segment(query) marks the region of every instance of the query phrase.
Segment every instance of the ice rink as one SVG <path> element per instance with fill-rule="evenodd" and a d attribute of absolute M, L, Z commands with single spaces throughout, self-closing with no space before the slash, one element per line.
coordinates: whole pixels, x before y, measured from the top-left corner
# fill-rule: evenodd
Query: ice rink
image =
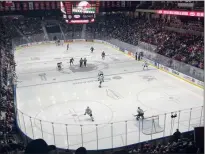
<path fill-rule="evenodd" d="M 172 134 L 178 127 L 181 132 L 190 130 L 202 123 L 202 116 L 203 94 L 203 90 L 162 71 L 150 66 L 148 70 L 143 71 L 142 66 L 143 62 L 138 62 L 121 52 L 116 50 L 105 44 L 84 42 L 75 42 L 70 44 L 70 48 L 66 52 L 66 44 L 63 46 L 57 46 L 53 44 L 41 45 L 37 45 L 20 49 L 15 51 L 16 69 L 16 73 L 18 77 L 16 92 L 16 99 L 18 111 L 18 121 L 19 127 L 24 134 L 31 138 L 42 138 L 49 144 L 54 144 L 58 147 L 68 149 L 75 149 L 81 146 L 85 146 L 88 150 L 103 149 L 124 146 Z M 137 113 L 137 107 L 141 107 L 145 112 L 145 118 L 148 121 L 136 121 L 133 115 Z M 97 75 L 100 70 L 104 71 L 105 81 L 102 85 L 102 89 L 98 87 Z M 83 115 L 88 105 L 92 110 L 95 121 L 93 123 L 87 115 Z M 79 59 L 87 57 L 87 67 L 79 68 Z M 63 71 L 57 71 L 57 62 L 63 62 Z M 105 50 L 106 56 L 104 60 L 101 59 L 101 52 Z M 74 65 L 70 66 L 69 60 L 72 56 L 74 59 Z M 171 119 L 171 112 L 177 113 L 177 118 Z M 89 52 L 92 45 L 95 48 L 94 53 Z M 149 117 L 156 115 L 153 119 Z"/>

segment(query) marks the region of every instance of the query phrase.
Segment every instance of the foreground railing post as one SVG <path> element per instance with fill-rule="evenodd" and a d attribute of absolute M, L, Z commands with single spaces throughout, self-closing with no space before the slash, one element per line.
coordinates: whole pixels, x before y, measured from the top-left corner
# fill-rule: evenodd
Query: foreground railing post
<path fill-rule="evenodd" d="M 55 134 L 53 122 L 52 123 L 52 127 L 54 140 L 54 145 L 56 145 L 55 136 Z"/>
<path fill-rule="evenodd" d="M 190 110 L 189 122 L 188 131 L 190 130 L 190 125 L 191 119 L 192 107 Z"/>
<path fill-rule="evenodd" d="M 69 144 L 68 135 L 67 124 L 66 125 L 66 130 L 67 142 L 68 150 L 69 148 Z"/>
<path fill-rule="evenodd" d="M 83 134 L 82 125 L 80 125 L 81 129 L 81 136 L 82 148 L 83 146 Z"/>
<path fill-rule="evenodd" d="M 43 130 L 41 121 L 40 119 L 40 124 L 42 136 L 42 140 L 44 138 L 43 134 Z"/>
<path fill-rule="evenodd" d="M 26 127 L 24 117 L 23 112 L 22 115 L 23 119 L 22 117 L 23 121 L 23 122 L 25 130 L 25 135 L 26 133 Z"/>
<path fill-rule="evenodd" d="M 166 114 L 165 112 L 164 119 L 164 126 L 163 137 L 165 136 L 165 131 L 166 127 L 165 129 L 166 125 Z"/>
<path fill-rule="evenodd" d="M 17 116 L 19 129 L 20 128 L 21 130 L 21 126 L 19 114 L 20 111 L 17 111 Z"/>
<path fill-rule="evenodd" d="M 200 122 L 199 126 L 201 126 L 201 121 L 203 113 L 203 106 L 202 106 L 200 118 Z"/>
<path fill-rule="evenodd" d="M 140 142 L 140 132 L 141 134 L 140 130 L 141 132 L 140 124 L 140 120 L 138 120 L 139 124 L 139 140 L 138 138 L 139 141 L 137 142 Z M 142 126 L 143 124 L 143 119 L 142 121 Z"/>
<path fill-rule="evenodd" d="M 96 141 L 97 147 L 97 151 L 98 149 L 98 124 L 96 124 L 96 137 L 97 143 Z"/>
<path fill-rule="evenodd" d="M 171 112 L 171 124 L 170 131 L 170 135 L 172 135 L 173 127 L 173 120 L 172 116 L 173 112 Z"/>
<path fill-rule="evenodd" d="M 151 136 L 151 140 L 152 140 L 153 128 L 154 123 L 154 119 L 152 119 L 152 123 Z"/>
<path fill-rule="evenodd" d="M 179 127 L 180 115 L 181 111 L 179 110 L 178 120 L 178 124 L 177 129 L 179 129 Z"/>
<path fill-rule="evenodd" d="M 26 133 L 26 127 L 24 117 L 23 112 L 22 115 L 23 119 L 22 117 L 23 121 L 23 122 L 25 130 L 25 135 Z M 28 144 L 28 140 L 26 135 L 23 136 L 26 138 L 26 146 Z"/>
<path fill-rule="evenodd" d="M 112 150 L 113 148 L 113 123 L 111 123 L 111 140 Z"/>
<path fill-rule="evenodd" d="M 30 120 L 32 132 L 33 140 L 34 138 L 34 134 L 32 122 L 31 118 L 30 116 Z"/>
<path fill-rule="evenodd" d="M 125 121 L 125 146 L 127 146 L 127 121 Z"/>

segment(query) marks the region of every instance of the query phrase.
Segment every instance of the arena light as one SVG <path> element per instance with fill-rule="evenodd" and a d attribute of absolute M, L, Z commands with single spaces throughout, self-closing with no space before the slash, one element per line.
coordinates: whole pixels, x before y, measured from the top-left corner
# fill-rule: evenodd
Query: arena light
<path fill-rule="evenodd" d="M 204 17 L 204 12 L 189 11 L 185 11 L 171 10 L 157 10 L 156 13 L 159 14 L 173 15 L 188 16 L 200 17 Z"/>

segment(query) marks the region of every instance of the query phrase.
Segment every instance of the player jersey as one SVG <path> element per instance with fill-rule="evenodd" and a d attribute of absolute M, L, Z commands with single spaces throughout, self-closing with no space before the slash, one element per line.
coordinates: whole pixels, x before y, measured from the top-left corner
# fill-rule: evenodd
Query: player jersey
<path fill-rule="evenodd" d="M 103 75 L 103 72 L 101 70 L 98 74 L 98 76 Z"/>
<path fill-rule="evenodd" d="M 91 109 L 89 108 L 87 108 L 85 112 L 86 114 L 91 115 L 92 113 Z"/>
<path fill-rule="evenodd" d="M 137 112 L 140 114 L 144 113 L 142 109 L 138 109 Z"/>
<path fill-rule="evenodd" d="M 104 77 L 103 76 L 102 74 L 100 77 L 99 75 L 99 81 L 103 82 Z"/>

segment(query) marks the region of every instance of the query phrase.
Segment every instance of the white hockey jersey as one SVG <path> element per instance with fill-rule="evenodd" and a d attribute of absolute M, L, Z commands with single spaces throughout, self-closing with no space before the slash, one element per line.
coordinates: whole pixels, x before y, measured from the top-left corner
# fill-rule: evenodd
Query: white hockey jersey
<path fill-rule="evenodd" d="M 142 109 L 138 108 L 137 113 L 139 114 L 143 114 L 144 112 Z"/>
<path fill-rule="evenodd" d="M 100 75 L 98 79 L 100 82 L 104 82 L 104 76 L 102 75 Z"/>
<path fill-rule="evenodd" d="M 98 74 L 98 76 L 103 75 L 103 72 L 101 70 Z"/>
<path fill-rule="evenodd" d="M 148 64 L 145 60 L 144 65 L 144 67 L 148 67 Z"/>

